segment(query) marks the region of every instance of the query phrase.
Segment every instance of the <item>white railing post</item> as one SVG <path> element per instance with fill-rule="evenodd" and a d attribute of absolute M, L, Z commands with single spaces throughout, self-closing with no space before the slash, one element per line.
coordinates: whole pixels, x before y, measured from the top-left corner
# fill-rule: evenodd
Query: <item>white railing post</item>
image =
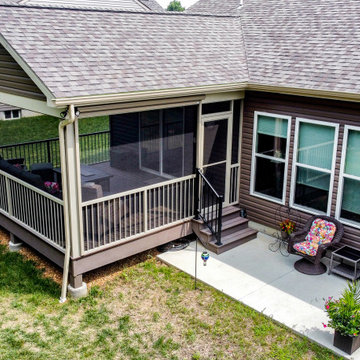
<path fill-rule="evenodd" d="M 144 227 L 144 231 L 145 233 L 148 229 L 148 194 L 147 190 L 144 190 L 143 193 L 143 211 L 144 217 L 143 215 Z"/>
<path fill-rule="evenodd" d="M 11 192 L 10 187 L 9 178 L 7 177 L 5 177 L 6 191 L 7 195 L 8 207 L 8 212 L 9 216 L 11 216 L 13 215 L 12 202 Z"/>

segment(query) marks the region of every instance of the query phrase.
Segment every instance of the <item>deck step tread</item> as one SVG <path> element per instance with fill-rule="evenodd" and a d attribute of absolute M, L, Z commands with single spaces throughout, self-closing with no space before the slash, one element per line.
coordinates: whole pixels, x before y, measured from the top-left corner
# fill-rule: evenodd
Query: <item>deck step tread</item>
<path fill-rule="evenodd" d="M 241 211 L 240 210 L 240 208 L 236 206 L 228 206 L 224 208 L 223 209 L 222 214 L 223 216 L 231 214 L 235 212 Z"/>
<path fill-rule="evenodd" d="M 222 209 L 222 217 L 224 217 L 235 213 L 240 211 L 240 208 L 236 206 L 227 206 Z M 216 218 L 217 218 L 217 213 L 214 212 L 213 217 Z"/>
<path fill-rule="evenodd" d="M 240 208 L 236 206 L 228 206 L 224 208 L 223 207 L 222 216 L 223 218 L 227 216 L 235 213 L 240 211 Z M 193 221 L 199 223 L 199 224 L 203 224 L 203 221 L 200 219 L 193 219 Z M 214 219 L 218 218 L 217 217 L 217 214 L 214 214 Z"/>
<path fill-rule="evenodd" d="M 225 236 L 221 238 L 222 246 L 223 246 L 232 242 L 238 241 L 240 239 L 248 237 L 252 235 L 256 235 L 257 233 L 257 231 L 253 229 L 249 228 L 246 228 Z"/>
<path fill-rule="evenodd" d="M 233 227 L 246 224 L 247 222 L 248 224 L 248 219 L 242 218 L 239 215 L 239 217 L 224 221 L 222 224 L 222 231 L 224 231 Z M 207 228 L 203 228 L 205 229 L 199 230 L 203 233 L 207 235 L 211 235 L 211 231 Z"/>

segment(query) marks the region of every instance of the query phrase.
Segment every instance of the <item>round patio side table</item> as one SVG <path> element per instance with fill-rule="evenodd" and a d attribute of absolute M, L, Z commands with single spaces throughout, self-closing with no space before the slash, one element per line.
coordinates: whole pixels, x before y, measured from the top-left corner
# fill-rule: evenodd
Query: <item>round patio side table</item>
<path fill-rule="evenodd" d="M 270 251 L 275 252 L 279 251 L 281 254 L 282 255 L 287 257 L 289 254 L 287 250 L 288 246 L 289 235 L 288 234 L 285 238 L 280 232 L 280 235 L 279 232 L 275 232 L 272 236 L 276 239 L 271 243 L 270 243 L 268 247 Z"/>

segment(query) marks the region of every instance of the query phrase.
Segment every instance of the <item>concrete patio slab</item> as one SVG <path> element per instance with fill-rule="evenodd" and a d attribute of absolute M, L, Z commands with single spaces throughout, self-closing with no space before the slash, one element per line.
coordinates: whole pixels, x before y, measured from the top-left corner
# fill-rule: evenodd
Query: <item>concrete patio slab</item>
<path fill-rule="evenodd" d="M 197 273 L 198 279 L 252 308 L 272 318 L 276 321 L 292 329 L 296 332 L 348 359 L 360 360 L 360 349 L 350 356 L 332 346 L 333 330 L 329 328 L 324 328 L 322 323 L 327 323 L 328 319 L 324 310 L 324 299 L 330 296 L 339 297 L 346 285 L 346 280 L 338 276 L 325 274 L 317 276 L 310 276 L 302 274 L 296 271 L 293 266 L 298 257 L 293 255 L 286 257 L 277 252 L 272 252 L 267 248 L 274 238 L 259 232 L 257 239 L 251 241 L 227 252 L 219 255 L 211 253 L 207 266 L 203 266 L 200 256 L 204 249 L 199 243 L 197 254 Z M 187 248 L 177 252 L 169 252 L 158 255 L 159 259 L 193 276 L 195 272 L 195 241 Z"/>

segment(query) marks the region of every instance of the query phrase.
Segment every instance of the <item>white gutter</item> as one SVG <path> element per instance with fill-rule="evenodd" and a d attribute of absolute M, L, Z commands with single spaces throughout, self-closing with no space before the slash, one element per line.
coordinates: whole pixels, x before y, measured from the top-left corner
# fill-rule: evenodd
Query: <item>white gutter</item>
<path fill-rule="evenodd" d="M 353 93 L 322 90 L 306 89 L 272 85 L 264 85 L 246 82 L 238 82 L 236 83 L 193 87 L 189 88 L 182 88 L 162 90 L 141 91 L 124 93 L 100 95 L 81 96 L 65 98 L 57 98 L 50 100 L 55 107 L 64 107 L 71 103 L 78 107 L 83 106 L 101 105 L 106 104 L 160 99 L 176 97 L 180 97 L 203 94 L 221 93 L 225 92 L 240 91 L 255 91 L 276 93 L 300 96 L 322 98 L 327 99 L 354 102 L 360 102 L 360 93 Z"/>
<path fill-rule="evenodd" d="M 51 100 L 56 107 L 66 106 L 70 103 L 76 106 L 95 105 L 124 102 L 158 99 L 176 97 L 180 97 L 203 94 L 239 91 L 245 89 L 246 85 L 245 83 L 233 83 L 229 84 L 214 85 L 204 86 L 200 86 L 188 88 L 181 88 L 161 90 L 140 91 L 115 94 L 82 96 L 69 98 L 58 98 Z"/>
<path fill-rule="evenodd" d="M 59 123 L 59 137 L 62 178 L 62 185 L 64 208 L 65 239 L 65 253 L 63 271 L 62 289 L 61 292 L 60 303 L 66 302 L 67 289 L 69 272 L 70 258 L 71 251 L 70 230 L 70 222 L 69 218 L 70 214 L 69 207 L 68 191 L 67 187 L 68 181 L 67 177 L 68 175 L 66 163 L 65 135 L 64 134 L 65 127 L 72 124 L 76 121 L 75 109 L 74 105 L 70 105 L 68 108 L 67 118 Z"/>

